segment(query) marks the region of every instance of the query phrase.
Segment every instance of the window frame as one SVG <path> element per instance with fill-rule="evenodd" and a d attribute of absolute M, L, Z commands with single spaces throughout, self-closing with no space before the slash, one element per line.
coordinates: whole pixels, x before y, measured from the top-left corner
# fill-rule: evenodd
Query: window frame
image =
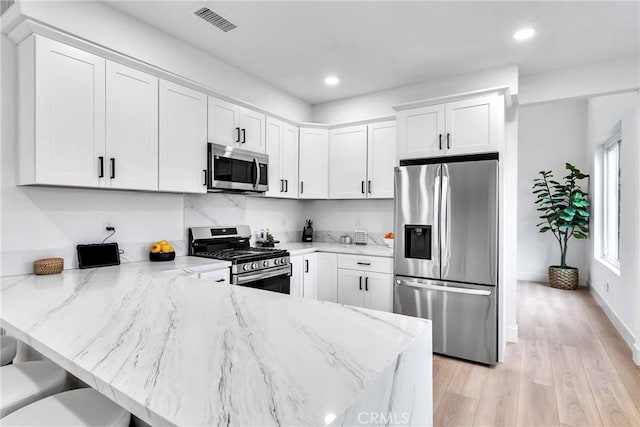
<path fill-rule="evenodd" d="M 621 160 L 621 152 L 622 138 L 621 131 L 618 127 L 602 145 L 602 222 L 601 257 L 607 263 L 619 271 L 620 267 L 621 202 L 621 179 L 622 175 Z M 614 163 L 616 172 L 612 175 L 611 167 L 612 165 L 611 156 L 616 155 Z M 614 177 L 615 181 L 612 187 L 610 180 Z M 615 233 L 615 237 L 610 236 L 612 232 Z M 614 250 L 610 247 L 615 246 Z M 612 154 L 615 150 L 616 154 Z M 611 221 L 615 221 L 614 225 Z"/>

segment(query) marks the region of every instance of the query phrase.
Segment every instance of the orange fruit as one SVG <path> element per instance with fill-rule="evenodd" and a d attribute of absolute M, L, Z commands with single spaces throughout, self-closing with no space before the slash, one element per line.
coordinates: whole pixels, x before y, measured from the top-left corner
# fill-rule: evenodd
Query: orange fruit
<path fill-rule="evenodd" d="M 161 251 L 161 245 L 156 243 L 151 246 L 151 252 L 154 253 L 160 253 Z"/>
<path fill-rule="evenodd" d="M 162 244 L 161 247 L 162 252 L 164 253 L 168 253 L 173 252 L 173 248 L 171 245 L 167 244 Z"/>

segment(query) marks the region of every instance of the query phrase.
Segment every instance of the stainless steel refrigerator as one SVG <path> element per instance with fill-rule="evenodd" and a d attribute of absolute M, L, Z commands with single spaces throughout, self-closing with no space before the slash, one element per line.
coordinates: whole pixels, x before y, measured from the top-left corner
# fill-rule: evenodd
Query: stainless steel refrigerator
<path fill-rule="evenodd" d="M 401 161 L 395 172 L 395 177 L 394 312 L 433 320 L 433 352 L 486 364 L 497 363 L 498 223 L 498 154 L 483 155 Z"/>

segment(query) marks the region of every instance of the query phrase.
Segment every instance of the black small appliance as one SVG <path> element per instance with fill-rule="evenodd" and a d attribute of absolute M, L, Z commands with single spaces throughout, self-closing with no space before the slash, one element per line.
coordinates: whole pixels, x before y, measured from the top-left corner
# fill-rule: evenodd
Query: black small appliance
<path fill-rule="evenodd" d="M 305 221 L 305 225 L 303 229 L 302 236 L 302 242 L 312 242 L 313 240 L 313 228 L 312 226 L 313 222 L 310 218 Z"/>

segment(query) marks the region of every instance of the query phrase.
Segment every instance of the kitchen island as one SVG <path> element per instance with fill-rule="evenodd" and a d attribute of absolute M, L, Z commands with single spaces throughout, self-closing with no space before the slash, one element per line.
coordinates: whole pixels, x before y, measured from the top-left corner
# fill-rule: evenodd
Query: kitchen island
<path fill-rule="evenodd" d="M 61 274 L 49 276 L 26 275 L 0 278 L 1 313 L 0 326 L 138 417 L 153 425 L 322 425 L 387 424 L 428 425 L 432 424 L 431 323 L 425 320 L 229 285 L 217 284 L 153 270 L 148 263 L 133 263 L 119 266 L 82 270 L 66 270 Z"/>

